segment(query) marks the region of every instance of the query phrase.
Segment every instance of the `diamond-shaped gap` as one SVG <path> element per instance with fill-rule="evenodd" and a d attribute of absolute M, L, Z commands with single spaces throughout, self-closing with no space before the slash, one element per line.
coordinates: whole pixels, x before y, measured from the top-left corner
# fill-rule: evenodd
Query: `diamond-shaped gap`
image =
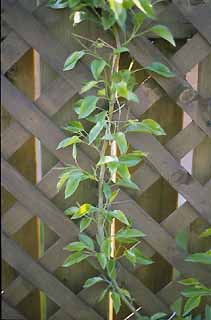
<path fill-rule="evenodd" d="M 2 297 L 4 297 L 4 293 L 6 290 L 18 276 L 18 275 L 17 271 L 2 258 L 1 261 L 1 293 Z"/>
<path fill-rule="evenodd" d="M 134 274 L 145 286 L 149 288 L 152 292 L 157 293 L 159 290 L 170 282 L 172 278 L 172 267 L 157 251 L 151 258 L 154 262 L 153 264 L 146 266 L 140 266 L 135 270 Z"/>

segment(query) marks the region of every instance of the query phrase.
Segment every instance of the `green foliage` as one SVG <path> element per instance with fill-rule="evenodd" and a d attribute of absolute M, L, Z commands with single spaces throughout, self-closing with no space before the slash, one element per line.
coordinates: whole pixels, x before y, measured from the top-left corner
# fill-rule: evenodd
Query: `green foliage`
<path fill-rule="evenodd" d="M 128 45 L 132 39 L 147 32 L 152 32 L 174 45 L 176 45 L 168 28 L 161 25 L 154 25 L 144 32 L 140 32 L 144 19 L 156 19 L 154 6 L 150 0 L 87 0 L 50 0 L 48 6 L 54 9 L 67 9 L 71 10 L 70 19 L 74 27 L 84 21 L 91 21 L 103 30 L 108 31 L 115 41 L 108 44 L 104 39 L 99 38 L 95 40 L 85 39 L 79 35 L 75 35 L 78 41 L 82 44 L 83 50 L 72 52 L 64 64 L 64 71 L 68 72 L 77 67 L 77 65 L 85 55 L 91 57 L 90 70 L 91 79 L 83 84 L 80 91 L 81 97 L 74 105 L 74 109 L 79 119 L 83 119 L 84 126 L 80 121 L 69 121 L 63 129 L 69 136 L 59 143 L 58 149 L 71 148 L 72 152 L 72 158 L 75 162 L 75 166 L 66 166 L 59 179 L 57 186 L 59 191 L 64 187 L 65 198 L 71 197 L 77 190 L 80 184 L 89 179 L 99 185 L 98 206 L 87 203 L 78 204 L 65 210 L 65 215 L 77 223 L 80 229 L 79 238 L 65 247 L 65 251 L 70 253 L 62 266 L 69 267 L 91 257 L 95 260 L 98 271 L 95 277 L 89 279 L 83 284 L 86 289 L 101 282 L 105 286 L 98 300 L 103 300 L 107 294 L 111 292 L 115 313 L 118 314 L 123 300 L 133 313 L 135 311 L 133 299 L 127 289 L 119 287 L 117 276 L 120 260 L 125 258 L 134 266 L 139 264 L 147 266 L 154 262 L 143 254 L 139 246 L 141 239 L 146 235 L 141 231 L 134 228 L 132 223 L 124 212 L 115 208 L 115 201 L 119 201 L 120 188 L 140 189 L 132 180 L 130 169 L 139 164 L 148 155 L 140 150 L 131 150 L 127 139 L 130 132 L 145 133 L 157 136 L 165 135 L 164 131 L 158 123 L 151 119 L 146 119 L 142 121 L 126 119 L 120 122 L 120 116 L 123 109 L 132 106 L 128 102 L 139 103 L 139 99 L 135 92 L 136 86 L 136 70 L 133 70 L 133 60 L 128 68 L 120 69 L 120 59 L 121 55 L 129 52 Z M 86 146 L 97 154 L 98 158 L 89 171 L 87 171 L 80 167 L 80 162 L 77 158 L 78 148 Z M 168 67 L 159 62 L 154 62 L 143 69 L 163 77 L 170 78 L 174 75 Z M 111 232 L 111 226 L 114 219 L 118 220 L 123 225 L 114 236 Z M 122 255 L 112 254 L 112 247 L 114 240 L 120 249 Z M 157 320 L 165 318 L 166 314 L 159 312 L 148 319 Z M 96 230 L 96 234 L 93 238 L 88 235 L 89 231 Z M 195 304 L 189 302 L 186 312 Z M 89 130 L 85 128 L 87 123 L 91 124 Z M 116 152 L 109 153 L 116 145 Z M 107 51 L 107 56 L 102 54 Z M 199 302 L 196 298 L 195 305 Z M 91 94 L 87 95 L 90 90 Z"/>

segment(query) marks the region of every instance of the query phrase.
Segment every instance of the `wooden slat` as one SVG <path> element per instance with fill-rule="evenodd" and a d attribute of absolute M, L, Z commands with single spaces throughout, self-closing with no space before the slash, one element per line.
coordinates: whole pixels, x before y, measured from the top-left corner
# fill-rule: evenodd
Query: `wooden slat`
<path fill-rule="evenodd" d="M 30 49 L 30 47 L 23 39 L 18 36 L 15 32 L 11 31 L 4 41 L 2 42 L 1 51 L 1 71 L 2 73 L 6 73 L 25 53 Z"/>
<path fill-rule="evenodd" d="M 211 224 L 211 214 L 210 216 L 211 200 L 204 196 L 203 189 L 199 182 L 193 179 L 193 178 L 172 156 L 154 137 L 146 134 L 141 134 L 138 141 L 135 134 L 128 134 L 128 139 L 130 143 L 135 149 L 139 149 L 145 152 L 149 153 L 148 159 L 158 171 L 178 192 L 184 196 L 187 200 L 198 212 L 203 218 Z"/>
<path fill-rule="evenodd" d="M 27 320 L 26 317 L 21 314 L 21 313 L 11 306 L 6 302 L 2 299 L 1 303 L 2 311 L 1 309 L 1 314 L 2 320 Z"/>
<path fill-rule="evenodd" d="M 5 0 L 3 5 L 4 11 L 3 19 L 18 33 L 19 33 L 24 40 L 39 53 L 46 62 L 47 63 L 60 74 L 60 76 L 68 81 L 70 85 L 78 91 L 81 86 L 81 77 L 88 78 L 89 80 L 89 75 L 88 70 L 82 62 L 79 62 L 73 79 L 72 75 L 68 72 L 63 72 L 63 66 L 66 59 L 74 49 L 69 52 L 64 48 L 61 45 L 57 40 L 52 37 L 45 26 L 38 22 L 38 20 L 34 18 L 32 14 L 28 13 L 24 8 L 19 5 L 17 1 L 12 1 Z M 21 22 L 24 21 L 24 24 Z"/>
<path fill-rule="evenodd" d="M 155 61 L 159 61 L 167 65 L 173 71 L 174 71 L 176 76 L 174 78 L 168 79 L 158 76 L 154 74 L 152 75 L 158 83 L 167 93 L 184 111 L 188 113 L 198 126 L 209 136 L 211 136 L 211 129 L 206 122 L 210 119 L 207 113 L 203 114 L 202 111 L 208 105 L 208 101 L 206 99 L 202 99 L 193 89 L 187 81 L 183 79 L 173 63 L 170 63 L 168 59 L 164 57 L 164 56 L 149 40 L 142 38 L 139 39 L 132 42 L 129 47 L 131 55 L 142 65 L 145 67 Z"/>
<path fill-rule="evenodd" d="M 17 200 L 21 202 L 28 210 L 37 215 L 54 230 L 57 234 L 61 236 L 63 240 L 59 243 L 57 248 L 58 250 L 57 255 L 53 249 L 53 257 L 54 262 L 59 262 L 56 264 L 56 268 L 61 265 L 65 258 L 66 253 L 62 249 L 67 243 L 75 240 L 77 236 L 78 232 L 78 227 L 70 220 L 64 216 L 62 212 L 57 208 L 46 198 L 33 186 L 28 183 L 19 173 L 14 171 L 10 165 L 4 160 L 2 158 L 2 183 L 5 188 L 6 189 L 15 196 Z M 47 260 L 49 264 L 49 259 L 47 259 Z"/>
<path fill-rule="evenodd" d="M 2 103 L 6 110 L 22 125 L 30 132 L 40 140 L 47 148 L 50 151 L 59 159 L 63 162 L 68 163 L 74 164 L 72 157 L 70 157 L 69 151 L 64 149 L 56 150 L 57 147 L 60 141 L 66 137 L 64 133 L 55 125 L 31 102 L 18 90 L 2 75 Z M 79 150 L 79 159 L 81 159 L 81 164 L 84 169 L 90 169 L 91 163 L 87 156 L 83 152 Z"/>
<path fill-rule="evenodd" d="M 18 271 L 21 276 L 31 282 L 35 287 L 39 288 L 49 296 L 55 303 L 59 305 L 71 316 L 74 314 L 74 318 L 80 320 L 84 319 L 85 320 L 90 317 L 90 319 L 102 319 L 94 310 L 84 303 L 73 293 L 53 276 L 49 273 L 42 267 L 38 264 L 19 247 L 15 242 L 5 235 L 3 233 L 2 240 L 3 249 L 2 251 L 3 259 L 9 263 L 12 267 Z"/>
<path fill-rule="evenodd" d="M 209 2 L 196 5 L 190 4 L 186 2 L 179 0 L 173 0 L 173 3 L 177 6 L 180 11 L 193 25 L 203 36 L 209 43 L 211 46 L 211 27 L 210 23 L 211 19 L 211 5 Z"/>

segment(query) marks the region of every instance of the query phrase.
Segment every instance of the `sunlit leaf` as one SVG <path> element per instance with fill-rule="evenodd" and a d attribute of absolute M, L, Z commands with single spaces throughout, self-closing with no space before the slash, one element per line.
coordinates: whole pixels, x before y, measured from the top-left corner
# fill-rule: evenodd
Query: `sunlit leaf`
<path fill-rule="evenodd" d="M 134 4 L 148 17 L 152 19 L 155 19 L 155 13 L 152 5 L 150 0 L 133 0 Z"/>
<path fill-rule="evenodd" d="M 184 307 L 184 311 L 183 316 L 185 316 L 189 314 L 192 310 L 198 307 L 201 301 L 201 297 L 191 297 L 193 298 L 189 298 L 186 302 Z"/>
<path fill-rule="evenodd" d="M 79 108 L 79 119 L 84 118 L 85 118 L 91 114 L 96 108 L 97 103 L 99 99 L 98 97 L 94 96 L 86 96 L 82 101 Z"/>
<path fill-rule="evenodd" d="M 116 315 L 119 311 L 121 306 L 121 300 L 120 296 L 117 292 L 113 291 L 112 292 L 112 299 L 114 308 Z"/>
<path fill-rule="evenodd" d="M 126 138 L 124 133 L 122 132 L 118 132 L 113 135 L 113 136 L 119 148 L 121 154 L 123 154 L 127 152 L 128 147 Z"/>
<path fill-rule="evenodd" d="M 109 215 L 118 220 L 127 225 L 129 225 L 129 222 L 124 213 L 120 210 L 112 210 L 114 211 L 109 211 Z"/>
<path fill-rule="evenodd" d="M 83 51 L 76 51 L 70 55 L 66 60 L 64 65 L 64 69 L 63 70 L 65 71 L 72 70 L 80 59 L 85 55 L 85 52 Z"/>
<path fill-rule="evenodd" d="M 81 252 L 77 252 L 72 254 L 64 261 L 63 266 L 64 267 L 69 267 L 75 264 L 77 264 L 86 259 L 89 255 Z"/>
<path fill-rule="evenodd" d="M 96 86 L 98 82 L 96 81 L 91 81 L 87 83 L 82 87 L 80 92 L 81 94 L 84 93 L 93 88 L 96 87 Z"/>
<path fill-rule="evenodd" d="M 74 136 L 66 138 L 60 142 L 57 148 L 58 149 L 64 148 L 74 144 L 79 143 L 82 141 L 78 136 Z"/>
<path fill-rule="evenodd" d="M 64 247 L 65 250 L 72 251 L 82 251 L 87 247 L 84 243 L 80 242 L 73 242 Z"/>

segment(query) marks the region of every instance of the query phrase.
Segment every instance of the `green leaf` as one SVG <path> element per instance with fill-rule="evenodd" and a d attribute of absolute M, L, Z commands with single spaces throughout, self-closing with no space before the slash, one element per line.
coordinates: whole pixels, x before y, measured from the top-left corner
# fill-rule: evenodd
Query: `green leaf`
<path fill-rule="evenodd" d="M 69 176 L 68 180 L 66 184 L 65 193 L 65 199 L 69 197 L 76 191 L 78 187 L 80 182 L 84 180 L 91 178 L 80 169 L 76 168 L 74 168 L 69 172 Z"/>
<path fill-rule="evenodd" d="M 103 165 L 114 162 L 118 163 L 118 158 L 115 156 L 103 156 L 97 164 L 97 166 L 102 165 Z"/>
<path fill-rule="evenodd" d="M 87 203 L 86 203 L 82 205 L 81 205 L 77 212 L 76 211 L 72 217 L 72 219 L 76 219 L 80 218 L 89 213 L 90 209 L 91 209 L 91 205 Z"/>
<path fill-rule="evenodd" d="M 112 210 L 114 211 L 109 211 L 109 215 L 114 218 L 129 226 L 130 225 L 128 220 L 125 215 L 121 210 Z"/>
<path fill-rule="evenodd" d="M 59 178 L 59 180 L 57 184 L 57 189 L 59 192 L 67 180 L 69 178 L 70 174 L 69 172 L 64 172 Z"/>
<path fill-rule="evenodd" d="M 98 300 L 98 302 L 100 302 L 104 299 L 106 295 L 109 291 L 109 285 L 107 288 L 103 290 Z"/>
<path fill-rule="evenodd" d="M 74 136 L 66 138 L 60 142 L 57 148 L 58 149 L 64 148 L 71 145 L 78 143 L 80 143 L 82 140 L 77 136 Z"/>
<path fill-rule="evenodd" d="M 89 81 L 91 82 L 87 82 L 81 89 L 80 93 L 82 94 L 86 92 L 94 87 L 96 87 L 96 86 L 98 82 L 96 81 Z"/>
<path fill-rule="evenodd" d="M 68 7 L 68 0 L 49 0 L 48 3 L 48 7 L 55 9 L 63 9 Z"/>
<path fill-rule="evenodd" d="M 116 315 L 119 311 L 121 306 L 121 300 L 120 296 L 117 292 L 113 291 L 112 292 L 112 299 L 114 308 Z"/>
<path fill-rule="evenodd" d="M 83 288 L 88 288 L 100 282 L 104 281 L 104 279 L 100 277 L 91 277 L 93 278 L 89 278 L 88 281 L 87 279 L 83 286 Z"/>
<path fill-rule="evenodd" d="M 114 54 L 117 55 L 125 52 L 129 52 L 129 49 L 126 47 L 122 47 L 114 49 Z"/>
<path fill-rule="evenodd" d="M 94 96 L 86 96 L 82 101 L 80 105 L 79 112 L 79 117 L 80 119 L 88 117 L 96 108 L 97 103 L 99 99 L 98 97 Z"/>
<path fill-rule="evenodd" d="M 136 262 L 137 264 L 146 265 L 151 265 L 153 262 L 154 261 L 149 258 L 143 255 L 140 249 L 136 248 L 132 248 L 134 249 L 131 249 L 134 254 L 135 254 L 136 258 Z"/>
<path fill-rule="evenodd" d="M 199 306 L 201 301 L 201 297 L 193 297 L 189 298 L 186 302 L 184 307 L 184 311 L 183 316 L 184 316 L 188 315 L 191 311 Z"/>
<path fill-rule="evenodd" d="M 104 269 L 105 269 L 107 263 L 107 259 L 105 254 L 103 253 L 97 253 L 96 256 L 99 263 L 103 270 Z"/>
<path fill-rule="evenodd" d="M 106 113 L 105 111 L 104 117 L 101 121 L 97 122 L 95 126 L 93 127 L 92 128 L 89 133 L 88 137 L 89 141 L 89 144 L 91 144 L 98 136 L 103 129 L 105 125 L 105 119 Z"/>
<path fill-rule="evenodd" d="M 110 204 L 115 200 L 119 193 L 120 189 L 116 189 L 118 190 L 115 190 L 112 192 L 110 197 L 109 198 L 109 202 Z"/>
<path fill-rule="evenodd" d="M 116 279 L 117 274 L 116 273 L 116 264 L 115 260 L 111 259 L 112 260 L 108 260 L 106 267 L 108 274 L 111 279 Z"/>
<path fill-rule="evenodd" d="M 92 251 L 95 249 L 93 240 L 88 236 L 84 234 L 80 234 L 79 237 L 80 241 L 82 242 Z"/>
<path fill-rule="evenodd" d="M 186 261 L 196 263 L 206 264 L 210 265 L 211 263 L 211 251 L 207 251 L 209 252 L 199 253 L 195 253 L 191 255 L 190 255 L 184 260 Z"/>
<path fill-rule="evenodd" d="M 85 52 L 83 51 L 76 51 L 70 55 L 66 60 L 64 65 L 64 69 L 63 70 L 65 71 L 72 70 L 80 59 L 85 55 Z"/>
<path fill-rule="evenodd" d="M 128 261 L 132 263 L 133 266 L 135 266 L 136 262 L 136 256 L 134 252 L 133 251 L 133 250 L 128 249 L 130 250 L 125 250 L 124 255 Z"/>
<path fill-rule="evenodd" d="M 115 17 L 114 14 L 110 11 L 107 15 L 106 13 L 102 11 L 103 16 L 102 17 L 101 19 L 104 30 L 108 30 L 109 29 L 114 25 L 116 20 L 115 21 Z"/>
<path fill-rule="evenodd" d="M 64 247 L 65 250 L 72 251 L 82 251 L 87 247 L 84 243 L 80 242 L 73 242 Z"/>
<path fill-rule="evenodd" d="M 127 98 L 128 94 L 128 92 L 127 83 L 125 81 L 121 81 L 121 82 L 116 83 L 116 89 L 119 96 L 122 97 Z"/>
<path fill-rule="evenodd" d="M 134 4 L 148 17 L 152 19 L 153 19 L 157 18 L 155 17 L 155 13 L 152 5 L 150 1 L 151 0 L 133 0 Z"/>
<path fill-rule="evenodd" d="M 144 233 L 139 230 L 135 229 L 131 229 L 127 228 L 128 229 L 122 229 L 117 232 L 115 238 L 120 242 L 124 243 L 128 243 L 137 241 L 137 238 L 144 237 L 145 235 Z"/>
<path fill-rule="evenodd" d="M 193 278 L 186 278 L 188 279 L 184 279 L 177 282 L 185 286 L 189 286 L 196 285 L 200 284 L 198 280 Z"/>
<path fill-rule="evenodd" d="M 93 76 L 95 80 L 98 80 L 105 67 L 107 64 L 105 60 L 101 59 L 96 59 L 92 61 L 91 66 L 91 71 Z"/>
<path fill-rule="evenodd" d="M 126 129 L 126 132 L 140 132 L 152 134 L 158 136 L 165 135 L 165 132 L 161 126 L 155 121 L 151 119 L 145 119 L 144 121 L 138 122 L 139 121 L 130 122 Z"/>
<path fill-rule="evenodd" d="M 80 123 L 82 122 L 76 121 L 72 121 L 68 122 L 67 126 L 64 127 L 65 130 L 75 133 L 79 133 L 85 130 L 84 129 L 84 128 L 82 124 Z"/>
<path fill-rule="evenodd" d="M 145 155 L 146 157 L 146 153 L 144 153 L 138 150 L 136 150 L 132 151 L 132 152 L 125 155 L 120 156 L 119 160 L 121 164 L 123 164 L 129 167 L 135 166 L 136 165 L 142 160 Z"/>
<path fill-rule="evenodd" d="M 74 194 L 74 193 L 77 189 L 81 181 L 81 177 L 76 175 L 74 176 L 72 175 L 68 180 L 66 185 L 65 192 L 65 199 L 66 199 Z"/>
<path fill-rule="evenodd" d="M 143 23 L 145 18 L 145 14 L 141 13 L 143 12 L 139 12 L 134 14 L 133 13 L 132 20 L 133 18 L 133 23 L 136 30 L 140 30 L 139 29 Z"/>
<path fill-rule="evenodd" d="M 164 77 L 169 78 L 175 77 L 175 74 L 169 70 L 169 68 L 163 64 L 159 62 L 153 62 L 152 64 L 144 68 L 146 70 L 151 71 L 158 74 L 159 75 Z"/>
<path fill-rule="evenodd" d="M 111 254 L 111 240 L 109 239 L 105 239 L 102 241 L 101 248 L 101 252 L 105 254 L 107 258 L 108 257 L 109 258 Z"/>
<path fill-rule="evenodd" d="M 162 319 L 167 316 L 167 314 L 162 312 L 158 312 L 160 313 L 157 313 L 150 317 L 150 320 L 155 320 Z"/>
<path fill-rule="evenodd" d="M 210 320 L 211 318 L 211 306 L 206 305 L 205 308 L 205 320 Z"/>
<path fill-rule="evenodd" d="M 131 91 L 129 91 L 127 96 L 127 100 L 130 101 L 137 103 L 139 103 L 139 99 L 137 95 Z"/>
<path fill-rule="evenodd" d="M 125 31 L 125 24 L 127 16 L 127 12 L 124 8 L 123 6 L 123 2 L 122 2 L 115 0 L 109 0 L 110 7 L 114 14 L 115 18 L 117 22 L 123 31 L 124 29 Z"/>
<path fill-rule="evenodd" d="M 178 298 L 171 306 L 172 307 L 170 307 L 173 312 L 177 312 L 176 313 L 177 316 L 181 316 L 182 312 L 183 301 L 182 297 Z"/>
<path fill-rule="evenodd" d="M 210 296 L 211 294 L 211 289 L 201 287 L 197 288 L 199 287 L 188 287 L 190 288 L 185 288 L 181 293 L 183 296 L 188 297 L 205 296 Z"/>
<path fill-rule="evenodd" d="M 128 146 L 126 138 L 124 133 L 122 132 L 118 132 L 113 135 L 113 136 L 119 148 L 121 154 L 123 154 L 127 152 Z"/>
<path fill-rule="evenodd" d="M 111 196 L 112 193 L 111 188 L 109 184 L 105 182 L 103 182 L 103 192 L 105 196 L 106 200 L 108 200 Z"/>
<path fill-rule="evenodd" d="M 172 44 L 174 46 L 176 46 L 174 39 L 170 31 L 166 26 L 160 25 L 156 25 L 152 27 L 148 30 L 158 35 L 162 38 L 166 40 Z"/>
<path fill-rule="evenodd" d="M 76 212 L 78 211 L 78 207 L 69 207 L 71 208 L 67 208 L 64 212 L 66 216 L 71 216 Z"/>
<path fill-rule="evenodd" d="M 77 6 L 80 2 L 80 0 L 68 0 L 68 2 L 69 8 L 73 8 Z"/>
<path fill-rule="evenodd" d="M 200 238 L 204 238 L 211 237 L 211 228 L 209 228 L 207 229 L 200 234 Z"/>
<path fill-rule="evenodd" d="M 77 264 L 86 259 L 89 255 L 85 254 L 81 252 L 77 252 L 72 254 L 64 261 L 63 266 L 64 267 L 69 267 L 75 264 Z"/>
<path fill-rule="evenodd" d="M 139 191 L 140 189 L 134 182 L 129 179 L 119 179 L 116 184 L 121 187 L 127 188 Z"/>
<path fill-rule="evenodd" d="M 90 224 L 91 224 L 92 220 L 92 218 L 90 217 L 84 217 L 80 222 L 80 232 L 82 232 L 87 229 Z"/>
<path fill-rule="evenodd" d="M 74 160 L 76 161 L 77 159 L 77 149 L 76 144 L 73 144 L 72 155 Z"/>

